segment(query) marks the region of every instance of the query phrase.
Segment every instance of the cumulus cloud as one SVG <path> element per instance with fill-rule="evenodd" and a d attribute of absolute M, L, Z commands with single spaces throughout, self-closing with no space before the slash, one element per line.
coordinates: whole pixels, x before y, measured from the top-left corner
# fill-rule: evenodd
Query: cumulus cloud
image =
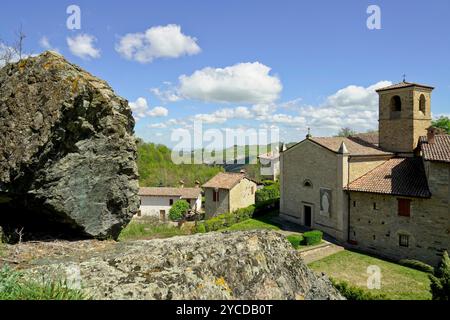
<path fill-rule="evenodd" d="M 74 55 L 83 59 L 88 59 L 93 58 L 91 59 L 99 58 L 101 55 L 99 49 L 95 48 L 95 42 L 98 40 L 94 36 L 87 34 L 80 34 L 74 37 L 67 37 L 67 43 L 69 47 L 70 52 Z"/>
<path fill-rule="evenodd" d="M 178 90 L 179 94 L 185 98 L 210 102 L 241 103 L 249 103 L 253 104 L 273 102 L 278 98 L 282 88 L 281 82 L 276 76 L 270 75 L 271 68 L 258 62 L 252 63 L 241 63 L 223 68 L 213 68 L 209 67 L 195 71 L 191 76 L 183 75 L 179 77 L 180 84 Z"/>
<path fill-rule="evenodd" d="M 176 89 L 170 88 L 171 89 L 162 90 L 159 88 L 151 88 L 150 91 L 152 93 L 163 102 L 176 102 L 182 99 L 176 91 Z"/>
<path fill-rule="evenodd" d="M 193 120 L 201 121 L 208 124 L 220 124 L 225 122 L 230 119 L 248 119 L 253 116 L 252 112 L 246 107 L 241 106 L 234 108 L 225 108 L 217 110 L 215 112 L 208 114 L 198 114 L 193 117 Z"/>
<path fill-rule="evenodd" d="M 49 37 L 43 36 L 39 41 L 40 46 L 44 49 L 47 50 L 56 51 L 54 52 L 59 52 L 59 49 L 55 47 L 52 46 L 48 38 Z"/>
<path fill-rule="evenodd" d="M 197 43 L 197 39 L 183 34 L 180 25 L 170 24 L 165 26 L 156 26 L 149 29 L 142 33 L 129 33 L 122 37 L 116 45 L 116 51 L 123 57 L 129 60 L 134 60 L 141 63 L 148 63 L 158 58 L 176 58 L 187 55 L 194 55 L 200 53 L 201 49 Z"/>
<path fill-rule="evenodd" d="M 148 116 L 149 117 L 164 117 L 168 116 L 169 112 L 166 108 L 162 107 L 156 107 L 152 109 L 151 110 L 146 99 L 142 97 L 140 97 L 134 102 L 130 102 L 129 105 L 133 113 L 134 118 L 138 121 L 139 120 Z"/>

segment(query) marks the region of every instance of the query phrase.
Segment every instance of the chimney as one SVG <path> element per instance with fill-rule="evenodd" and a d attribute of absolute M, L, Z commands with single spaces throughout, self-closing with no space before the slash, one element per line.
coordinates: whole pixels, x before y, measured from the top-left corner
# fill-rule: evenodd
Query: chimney
<path fill-rule="evenodd" d="M 200 188 L 200 187 L 201 184 L 199 180 L 196 180 L 195 183 L 196 188 Z"/>
<path fill-rule="evenodd" d="M 246 173 L 245 169 L 241 169 L 240 172 L 242 174 L 246 174 Z"/>
<path fill-rule="evenodd" d="M 179 183 L 181 188 L 184 188 L 184 184 L 185 184 L 183 180 L 180 180 Z"/>
<path fill-rule="evenodd" d="M 436 141 L 435 136 L 437 133 L 438 129 L 434 127 L 429 127 L 427 130 L 427 138 L 428 144 L 435 144 Z"/>

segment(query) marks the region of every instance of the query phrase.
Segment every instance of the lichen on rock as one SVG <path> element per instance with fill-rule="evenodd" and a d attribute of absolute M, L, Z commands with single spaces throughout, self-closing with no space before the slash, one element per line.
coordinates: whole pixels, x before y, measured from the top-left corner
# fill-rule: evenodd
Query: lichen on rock
<path fill-rule="evenodd" d="M 106 82 L 97 78 L 68 62 L 58 53 L 46 52 L 0 69 L 0 223 L 6 232 L 22 228 L 25 236 L 39 233 L 56 236 L 92 237 L 102 239 L 117 237 L 123 226 L 128 223 L 139 207 L 138 189 L 137 154 L 134 135 L 134 121 L 127 101 L 116 95 Z"/>

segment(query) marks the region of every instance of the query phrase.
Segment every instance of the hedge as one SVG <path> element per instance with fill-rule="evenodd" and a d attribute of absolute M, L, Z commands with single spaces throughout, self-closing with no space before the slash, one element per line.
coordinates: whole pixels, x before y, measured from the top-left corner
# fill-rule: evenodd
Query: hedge
<path fill-rule="evenodd" d="M 315 230 L 313 231 L 309 231 L 304 233 L 303 235 L 305 244 L 308 245 L 314 245 L 319 244 L 322 240 L 323 234 L 321 231 Z"/>
<path fill-rule="evenodd" d="M 423 262 L 418 260 L 408 259 L 403 259 L 399 261 L 399 265 L 400 264 L 407 267 L 421 271 L 432 274 L 434 272 L 434 268 L 431 266 Z"/>
<path fill-rule="evenodd" d="M 292 245 L 295 249 L 298 249 L 302 243 L 303 243 L 304 239 L 302 235 L 290 235 L 286 237 L 288 238 L 287 239 Z"/>
<path fill-rule="evenodd" d="M 279 183 L 274 183 L 274 184 L 266 186 L 256 192 L 256 203 L 261 203 L 269 200 L 278 199 L 280 198 L 280 188 Z"/>
<path fill-rule="evenodd" d="M 217 216 L 207 220 L 202 223 L 198 223 L 196 229 L 197 233 L 216 231 L 220 229 L 226 228 L 234 224 L 250 219 L 253 215 L 255 211 L 255 206 L 251 204 L 251 206 L 244 208 L 239 209 L 232 213 L 228 213 Z"/>
<path fill-rule="evenodd" d="M 348 300 L 385 300 L 388 298 L 383 294 L 373 294 L 364 290 L 360 288 L 349 285 L 348 283 L 344 281 L 340 282 L 333 280 L 335 279 L 330 279 L 334 287 Z"/>

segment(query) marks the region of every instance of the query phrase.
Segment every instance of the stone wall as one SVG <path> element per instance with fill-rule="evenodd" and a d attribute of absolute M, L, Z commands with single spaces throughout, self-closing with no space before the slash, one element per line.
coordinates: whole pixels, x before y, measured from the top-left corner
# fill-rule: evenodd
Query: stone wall
<path fill-rule="evenodd" d="M 230 213 L 238 209 L 247 207 L 251 205 L 255 204 L 255 196 L 257 184 L 252 181 L 247 179 L 244 179 L 229 192 L 230 196 Z"/>
<path fill-rule="evenodd" d="M 449 202 L 450 198 L 449 185 L 450 173 L 448 164 L 438 163 L 427 163 L 430 188 L 433 195 L 431 199 L 425 199 L 411 198 L 411 217 L 398 216 L 398 205 L 396 196 L 351 192 L 350 197 L 350 239 L 356 241 L 359 248 L 393 259 L 402 259 L 407 258 L 420 260 L 434 265 L 438 263 L 443 250 L 450 250 L 450 215 Z M 399 234 L 409 235 L 409 248 L 399 246 Z M 373 209 L 375 202 L 377 209 Z"/>
<path fill-rule="evenodd" d="M 219 189 L 219 201 L 215 202 L 213 200 L 213 196 L 214 188 L 204 188 L 205 196 L 205 212 L 207 219 L 217 215 L 230 212 L 229 195 L 229 190 Z"/>

